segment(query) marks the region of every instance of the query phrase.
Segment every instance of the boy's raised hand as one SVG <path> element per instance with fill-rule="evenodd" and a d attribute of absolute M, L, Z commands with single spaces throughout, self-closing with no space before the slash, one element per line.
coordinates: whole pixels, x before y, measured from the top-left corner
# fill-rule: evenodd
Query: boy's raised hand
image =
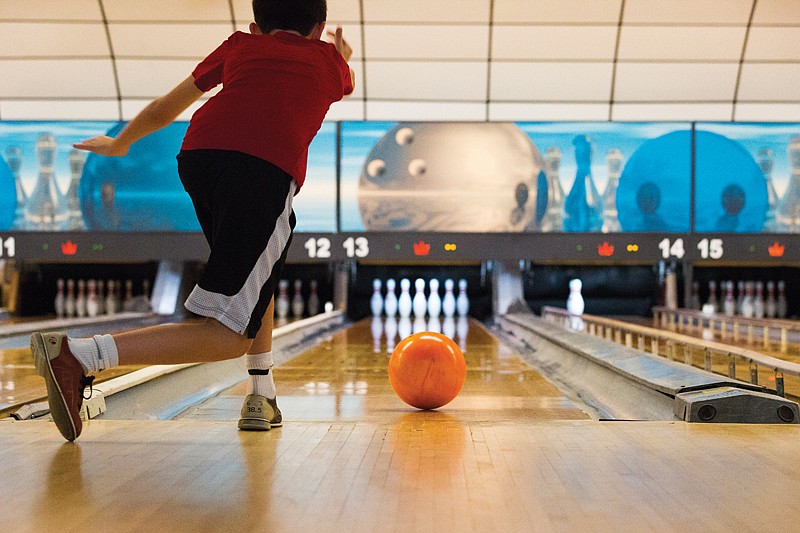
<path fill-rule="evenodd" d="M 73 147 L 77 149 L 89 151 L 100 155 L 109 156 L 123 156 L 128 153 L 128 149 L 119 145 L 114 138 L 106 136 L 100 136 L 89 139 L 73 144 Z"/>
<path fill-rule="evenodd" d="M 349 61 L 353 51 L 351 47 L 343 37 L 342 29 L 341 27 L 337 27 L 335 32 L 328 31 L 328 36 L 334 41 L 333 43 L 339 52 L 345 60 L 345 61 Z"/>

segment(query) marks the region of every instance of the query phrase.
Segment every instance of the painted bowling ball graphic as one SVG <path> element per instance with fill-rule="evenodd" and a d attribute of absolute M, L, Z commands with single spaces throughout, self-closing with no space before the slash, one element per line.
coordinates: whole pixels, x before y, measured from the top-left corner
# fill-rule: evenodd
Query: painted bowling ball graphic
<path fill-rule="evenodd" d="M 691 164 L 691 131 L 676 131 L 645 142 L 633 153 L 620 176 L 617 193 L 617 203 L 618 215 L 623 231 L 644 232 L 684 232 L 690 230 Z"/>
<path fill-rule="evenodd" d="M 124 157 L 106 157 L 90 154 L 85 163 L 79 189 L 81 208 L 89 229 L 119 231 L 200 231 L 191 201 L 178 177 L 176 157 L 187 127 L 185 123 L 175 123 L 144 138 L 133 145 L 128 155 Z M 107 135 L 116 136 L 124 125 L 120 124 L 111 129 Z"/>
<path fill-rule="evenodd" d="M 14 175 L 4 159 L 0 158 L 0 231 L 10 230 L 14 222 L 16 211 L 16 187 Z"/>
<path fill-rule="evenodd" d="M 360 212 L 365 228 L 371 231 L 519 231 L 534 229 L 536 224 L 539 173 L 543 166 L 541 154 L 526 134 L 513 124 L 497 123 L 400 123 L 388 132 L 372 149 L 361 171 L 358 194 Z"/>
<path fill-rule="evenodd" d="M 768 209 L 768 194 L 766 178 L 752 155 L 740 144 L 724 136 L 706 131 L 696 131 L 695 136 L 696 145 L 695 230 L 699 232 L 757 232 L 762 231 Z"/>

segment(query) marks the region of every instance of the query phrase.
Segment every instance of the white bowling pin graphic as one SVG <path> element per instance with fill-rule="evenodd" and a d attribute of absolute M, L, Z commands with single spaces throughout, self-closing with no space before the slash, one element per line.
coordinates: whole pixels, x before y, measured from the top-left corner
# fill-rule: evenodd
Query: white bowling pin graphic
<path fill-rule="evenodd" d="M 422 278 L 418 278 L 415 282 L 415 294 L 413 298 L 412 306 L 414 315 L 417 318 L 424 318 L 427 311 L 427 299 L 424 292 L 425 288 L 425 282 Z"/>
<path fill-rule="evenodd" d="M 302 281 L 298 279 L 294 281 L 294 293 L 291 304 L 292 311 L 293 317 L 297 320 L 302 318 L 304 309 L 304 300 L 302 296 Z"/>
<path fill-rule="evenodd" d="M 317 290 L 318 285 L 316 280 L 310 280 L 309 285 L 310 294 L 308 300 L 308 310 L 309 316 L 314 316 L 319 313 L 320 302 Z"/>
<path fill-rule="evenodd" d="M 398 300 L 395 292 L 396 288 L 396 283 L 394 279 L 388 279 L 386 282 L 386 295 L 384 301 L 384 309 L 387 317 L 395 317 L 398 310 Z"/>
<path fill-rule="evenodd" d="M 459 292 L 458 296 L 456 300 L 456 306 L 459 317 L 466 317 L 468 314 L 470 305 L 469 300 L 467 294 L 467 279 L 460 279 L 458 283 Z"/>
<path fill-rule="evenodd" d="M 371 332 L 373 343 L 373 353 L 380 353 L 381 338 L 383 333 L 383 326 L 382 319 L 378 316 L 373 316 L 371 323 Z"/>
<path fill-rule="evenodd" d="M 410 288 L 410 281 L 405 278 L 400 281 L 401 290 L 401 294 L 398 301 L 398 311 L 401 318 L 408 318 L 411 316 L 412 308 L 412 300 L 409 292 Z"/>
<path fill-rule="evenodd" d="M 65 315 L 65 308 L 64 279 L 57 279 L 57 293 L 55 298 L 54 305 L 55 311 L 58 318 L 63 318 Z"/>
<path fill-rule="evenodd" d="M 381 290 L 382 282 L 377 278 L 373 280 L 373 292 L 372 296 L 370 300 L 370 304 L 371 312 L 373 317 L 378 317 L 382 315 L 383 309 L 383 298 L 381 294 Z"/>
<path fill-rule="evenodd" d="M 288 294 L 288 280 L 279 280 L 279 293 L 275 303 L 275 310 L 277 315 L 280 320 L 286 320 L 288 316 L 290 304 Z"/>
<path fill-rule="evenodd" d="M 387 353 L 392 353 L 396 345 L 396 338 L 398 331 L 398 323 L 396 317 L 392 316 L 388 316 L 385 323 L 385 328 L 387 347 Z"/>
<path fill-rule="evenodd" d="M 86 303 L 87 305 L 86 296 L 86 284 L 84 280 L 80 279 L 77 284 L 77 288 L 78 290 L 76 300 L 76 315 L 81 318 L 86 316 L 87 312 Z"/>
<path fill-rule="evenodd" d="M 112 280 L 108 280 L 106 286 L 107 291 L 107 295 L 105 301 L 105 307 L 107 315 L 112 315 L 116 313 L 116 305 L 115 286 L 115 282 Z"/>
<path fill-rule="evenodd" d="M 75 283 L 73 279 L 67 279 L 67 292 L 65 300 L 65 313 L 66 317 L 71 318 L 76 315 Z"/>
<path fill-rule="evenodd" d="M 456 310 L 456 299 L 453 293 L 454 283 L 452 279 L 446 279 L 444 284 L 445 288 L 445 295 L 442 304 L 442 310 L 445 317 L 450 318 L 454 317 Z"/>
<path fill-rule="evenodd" d="M 436 279 L 432 279 L 429 283 L 430 293 L 428 299 L 428 315 L 432 318 L 437 318 L 440 316 L 442 308 L 442 301 L 438 291 L 439 291 L 439 281 Z"/>
<path fill-rule="evenodd" d="M 99 310 L 98 300 L 97 293 L 97 285 L 96 280 L 92 279 L 88 281 L 88 292 L 86 305 L 87 311 L 87 315 L 93 318 L 98 316 Z"/>

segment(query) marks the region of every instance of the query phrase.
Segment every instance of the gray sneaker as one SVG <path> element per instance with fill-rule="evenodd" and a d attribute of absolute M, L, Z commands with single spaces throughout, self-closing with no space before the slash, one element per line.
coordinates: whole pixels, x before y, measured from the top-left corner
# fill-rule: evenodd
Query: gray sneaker
<path fill-rule="evenodd" d="M 276 399 L 270 399 L 264 396 L 253 394 L 249 394 L 245 399 L 238 424 L 239 430 L 269 431 L 272 428 L 282 426 L 282 416 L 279 408 L 278 408 Z"/>

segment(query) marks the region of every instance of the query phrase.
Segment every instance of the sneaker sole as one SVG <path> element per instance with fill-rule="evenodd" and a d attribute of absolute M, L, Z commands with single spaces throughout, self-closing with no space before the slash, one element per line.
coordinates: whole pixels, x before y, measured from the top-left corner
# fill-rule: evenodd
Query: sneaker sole
<path fill-rule="evenodd" d="M 77 431 L 70 415 L 62 392 L 55 378 L 45 345 L 44 339 L 42 333 L 34 333 L 31 338 L 31 350 L 37 372 L 45 378 L 48 395 L 48 401 L 52 418 L 63 437 L 69 441 L 74 441 L 77 437 Z"/>
<path fill-rule="evenodd" d="M 253 431 L 269 431 L 272 427 L 269 421 L 261 419 L 245 418 L 241 418 L 238 423 L 238 427 L 240 430 Z"/>

